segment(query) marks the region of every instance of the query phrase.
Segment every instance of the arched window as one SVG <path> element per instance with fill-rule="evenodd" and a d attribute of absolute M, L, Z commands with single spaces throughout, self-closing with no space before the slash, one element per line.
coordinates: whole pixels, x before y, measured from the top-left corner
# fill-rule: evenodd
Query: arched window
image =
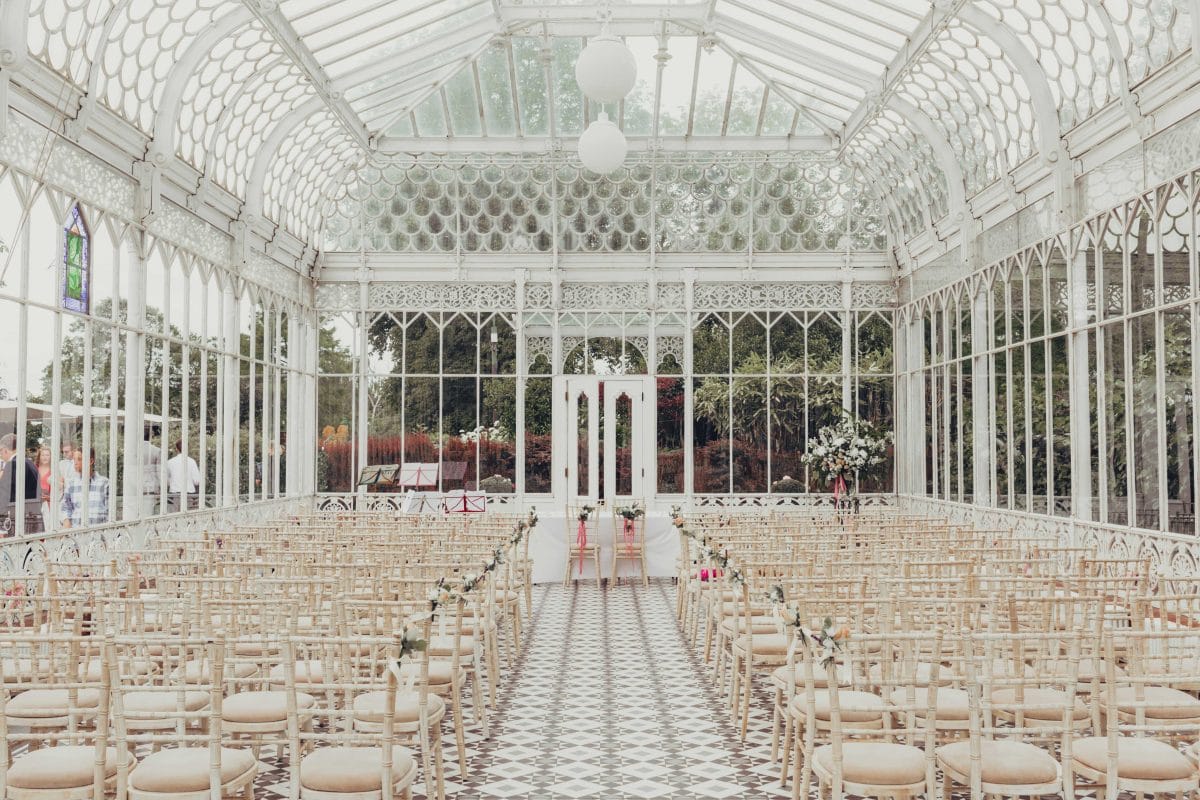
<path fill-rule="evenodd" d="M 64 231 L 64 247 L 63 251 L 64 267 L 62 281 L 61 304 L 64 309 L 85 314 L 90 313 L 90 288 L 91 270 L 90 235 L 80 207 L 76 203 L 71 209 Z"/>

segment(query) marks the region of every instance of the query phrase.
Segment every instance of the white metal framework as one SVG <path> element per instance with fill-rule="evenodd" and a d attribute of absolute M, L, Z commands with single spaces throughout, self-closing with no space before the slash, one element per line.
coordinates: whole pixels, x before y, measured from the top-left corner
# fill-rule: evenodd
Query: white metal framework
<path fill-rule="evenodd" d="M 645 452 L 648 494 L 730 506 L 818 496 L 797 463 L 805 432 L 841 406 L 897 424 L 897 491 L 916 507 L 978 508 L 1067 533 L 1195 532 L 1195 331 L 1197 166 L 1200 162 L 1200 0 L 464 0 L 0 0 L 0 426 L 18 433 L 20 449 L 72 440 L 100 455 L 113 525 L 0 547 L 0 569 L 36 569 L 39 559 L 105 552 L 115 541 L 218 520 L 232 506 L 254 514 L 287 506 L 275 496 L 331 491 L 327 503 L 345 503 L 356 466 L 368 461 L 453 460 L 452 482 L 490 484 L 505 501 L 568 496 L 568 453 L 539 444 L 570 412 L 556 406 L 555 381 L 586 381 L 596 409 L 586 450 L 611 467 L 627 429 L 600 415 L 593 386 L 612 365 L 655 390 L 628 413 L 657 435 Z M 636 55 L 640 79 L 623 102 L 603 108 L 584 99 L 572 77 L 574 58 L 600 29 L 600 11 Z M 574 155 L 575 139 L 602 110 L 618 121 L 632 145 L 625 167 L 610 177 L 587 173 Z M 146 458 L 145 434 L 167 456 L 176 439 L 201 463 L 200 510 L 171 506 L 165 461 Z M 87 232 L 87 271 L 69 257 L 71 224 Z M 1161 564 L 1176 558 L 1159 537 L 1150 541 Z"/>

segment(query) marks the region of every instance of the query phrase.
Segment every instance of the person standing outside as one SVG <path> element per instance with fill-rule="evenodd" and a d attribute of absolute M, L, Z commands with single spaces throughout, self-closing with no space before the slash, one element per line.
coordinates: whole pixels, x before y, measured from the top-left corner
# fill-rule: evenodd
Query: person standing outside
<path fill-rule="evenodd" d="M 88 463 L 84 466 L 82 450 L 75 450 L 75 467 L 78 474 L 66 489 L 62 503 L 62 514 L 64 527 L 75 528 L 108 523 L 110 518 L 109 508 L 110 482 L 108 478 L 94 473 L 95 452 L 93 448 L 89 455 Z"/>
<path fill-rule="evenodd" d="M 169 510 L 174 511 L 196 508 L 201 479 L 201 475 L 196 461 L 183 452 L 182 439 L 175 442 L 176 455 L 167 461 L 167 469 L 169 500 Z"/>
<path fill-rule="evenodd" d="M 18 457 L 16 434 L 10 433 L 0 436 L 0 461 L 4 464 L 3 475 L 0 479 L 0 528 L 10 535 L 15 531 L 17 514 L 25 513 L 25 534 L 39 533 L 44 530 L 40 509 L 40 484 L 38 470 L 32 460 Z M 24 470 L 23 498 L 17 498 L 18 470 Z"/>

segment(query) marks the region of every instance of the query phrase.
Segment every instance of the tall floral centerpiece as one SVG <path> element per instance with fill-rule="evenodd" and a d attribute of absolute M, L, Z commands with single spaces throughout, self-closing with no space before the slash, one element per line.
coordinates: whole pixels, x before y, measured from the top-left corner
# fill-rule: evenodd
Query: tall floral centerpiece
<path fill-rule="evenodd" d="M 829 482 L 839 508 L 855 506 L 855 491 L 859 480 L 884 461 L 891 433 L 879 431 L 874 425 L 855 419 L 846 411 L 838 422 L 820 429 L 815 438 L 810 438 L 801 461 Z"/>

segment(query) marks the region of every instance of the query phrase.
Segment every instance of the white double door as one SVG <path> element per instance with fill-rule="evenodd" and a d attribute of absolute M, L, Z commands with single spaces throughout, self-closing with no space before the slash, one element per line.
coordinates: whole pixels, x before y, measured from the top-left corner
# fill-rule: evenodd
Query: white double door
<path fill-rule="evenodd" d="M 653 379 L 648 377 L 562 376 L 555 379 L 555 455 L 557 459 L 555 496 L 568 503 L 601 503 L 609 507 L 633 500 L 643 501 L 653 494 L 655 438 L 653 410 Z"/>

